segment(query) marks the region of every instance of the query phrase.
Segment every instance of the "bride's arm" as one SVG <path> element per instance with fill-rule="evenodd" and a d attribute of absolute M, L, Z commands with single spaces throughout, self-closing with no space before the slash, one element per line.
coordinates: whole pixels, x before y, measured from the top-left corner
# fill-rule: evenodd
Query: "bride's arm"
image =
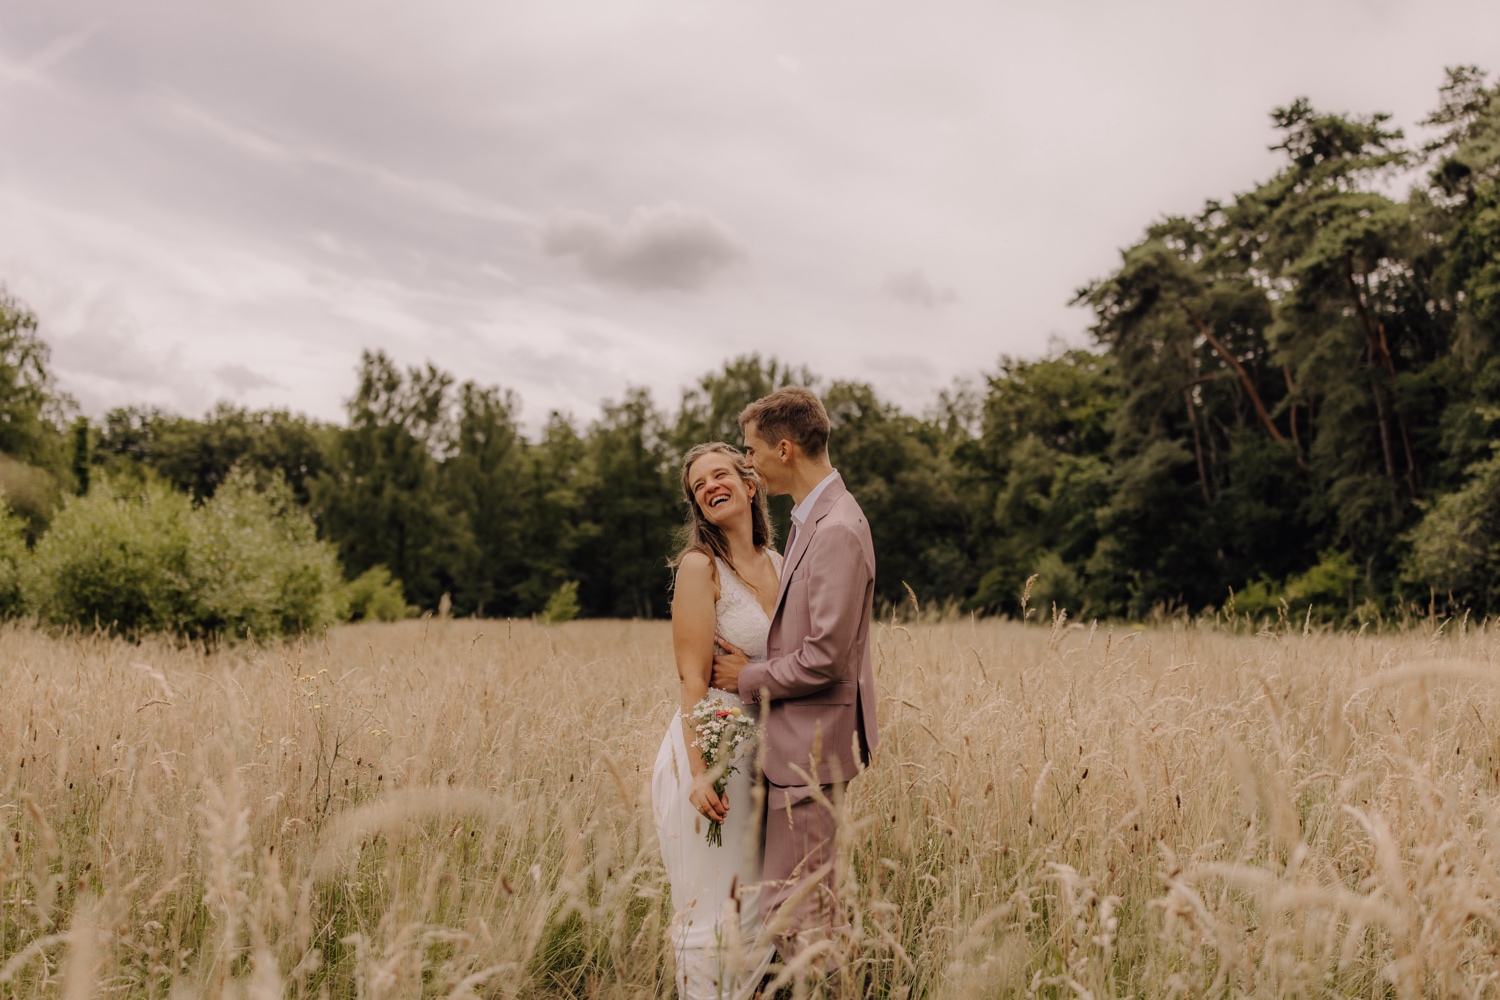
<path fill-rule="evenodd" d="M 716 625 L 713 561 L 701 553 L 691 552 L 684 556 L 678 567 L 672 602 L 672 625 L 674 652 L 679 678 L 683 733 L 694 783 L 693 804 L 702 810 L 704 804 L 710 807 L 709 817 L 721 820 L 728 804 L 713 792 L 710 781 L 698 781 L 707 769 L 696 743 L 696 734 L 691 719 L 691 711 L 707 693 L 712 670 Z M 701 802 L 699 793 L 704 784 L 708 786 Z"/>

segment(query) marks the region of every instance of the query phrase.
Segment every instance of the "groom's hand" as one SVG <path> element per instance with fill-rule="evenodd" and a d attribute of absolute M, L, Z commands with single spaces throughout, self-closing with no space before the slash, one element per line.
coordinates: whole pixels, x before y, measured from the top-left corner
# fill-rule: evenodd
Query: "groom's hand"
<path fill-rule="evenodd" d="M 716 650 L 713 662 L 710 686 L 721 690 L 737 693 L 740 672 L 748 662 L 748 658 L 744 652 L 721 636 L 715 636 Z"/>

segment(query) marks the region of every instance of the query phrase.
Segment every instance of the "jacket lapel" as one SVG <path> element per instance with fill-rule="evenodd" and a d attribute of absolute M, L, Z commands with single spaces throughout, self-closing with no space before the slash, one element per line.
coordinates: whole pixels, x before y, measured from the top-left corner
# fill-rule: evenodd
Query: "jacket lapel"
<path fill-rule="evenodd" d="M 784 558 L 775 608 L 772 616 L 773 624 L 779 616 L 790 580 L 808 548 L 811 540 L 817 529 L 817 524 L 830 510 L 836 500 L 846 492 L 841 476 L 836 476 L 824 490 L 804 524 L 798 529 L 794 547 Z"/>

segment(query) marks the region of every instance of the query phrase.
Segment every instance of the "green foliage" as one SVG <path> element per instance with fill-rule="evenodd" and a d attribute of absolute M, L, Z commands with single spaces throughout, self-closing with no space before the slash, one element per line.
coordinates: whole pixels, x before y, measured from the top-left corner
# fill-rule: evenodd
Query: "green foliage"
<path fill-rule="evenodd" d="M 1400 600 L 1405 536 L 1425 498 L 1452 486 L 1453 448 L 1475 449 L 1472 393 L 1486 381 L 1474 369 L 1493 322 L 1472 312 L 1481 295 L 1455 287 L 1483 273 L 1482 185 L 1468 201 L 1447 201 L 1440 189 L 1397 202 L 1381 192 L 1383 178 L 1415 157 L 1385 116 L 1332 115 L 1300 100 L 1272 115 L 1290 163 L 1277 175 L 1228 204 L 1209 202 L 1196 217 L 1170 219 L 1151 227 L 1113 275 L 1086 288 L 1080 298 L 1095 309 L 1099 341 L 1115 364 L 1125 390 L 1110 449 L 1111 497 L 1096 513 L 1103 536 L 1086 565 L 1087 587 L 1101 610 L 1139 614 L 1156 605 L 1196 607 L 1219 602 L 1237 580 L 1260 579 L 1238 602 L 1296 597 L 1330 611 L 1348 605 L 1348 588 L 1317 552 L 1358 552 L 1367 600 Z M 1456 130 L 1445 149 L 1469 148 L 1498 108 L 1472 75 L 1459 74 L 1440 117 Z M 1476 240 L 1472 267 L 1442 259 L 1445 234 L 1454 229 Z"/>
<path fill-rule="evenodd" d="M 1041 609 L 1045 617 L 1053 613 L 1059 613 L 1065 609 L 1086 609 L 1088 604 L 1080 572 L 1055 552 L 1043 550 L 1034 557 L 1035 577 L 1028 603 L 1030 607 Z"/>
<path fill-rule="evenodd" d="M 318 629 L 347 617 L 342 569 L 332 546 L 317 540 L 315 526 L 305 510 L 295 504 L 289 487 L 277 482 L 260 491 L 251 473 L 235 471 L 220 486 L 212 500 L 195 509 L 189 520 L 188 574 L 193 584 L 187 594 L 193 617 L 180 630 L 205 635 L 278 635 Z"/>
<path fill-rule="evenodd" d="M 34 314 L 0 286 L 0 419 L 0 454 L 9 455 L 12 459 L 60 474 L 65 463 L 62 435 L 59 428 L 73 402 L 57 389 L 55 379 L 49 368 L 50 349 L 38 334 L 38 323 Z"/>
<path fill-rule="evenodd" d="M 375 565 L 348 583 L 345 594 L 350 620 L 392 622 L 414 616 L 418 610 L 406 603 L 401 582 L 393 578 L 388 569 L 382 565 Z"/>
<path fill-rule="evenodd" d="M 38 543 L 23 580 L 26 603 L 44 621 L 58 624 L 99 625 L 130 631 L 179 628 L 189 618 L 184 607 L 187 573 L 189 499 L 157 484 L 136 495 L 119 495 L 107 482 L 98 484 L 87 497 L 68 499 L 54 519 L 49 531 Z"/>
<path fill-rule="evenodd" d="M 514 615 L 519 605 L 517 586 L 527 575 L 523 534 L 526 528 L 526 443 L 516 422 L 521 405 L 513 393 L 467 383 L 460 387 L 456 403 L 455 439 L 451 455 L 441 466 L 440 474 L 445 494 L 468 525 L 471 544 L 459 558 L 462 564 L 455 574 L 454 604 L 460 609 L 482 615 Z"/>
<path fill-rule="evenodd" d="M 574 581 L 567 581 L 560 586 L 549 598 L 545 606 L 538 615 L 538 620 L 550 624 L 558 624 L 572 620 L 579 615 L 581 608 L 578 601 L 578 583 Z"/>
<path fill-rule="evenodd" d="M 796 367 L 784 364 L 775 359 L 764 359 L 757 353 L 736 358 L 726 363 L 722 371 L 705 374 L 692 389 L 684 391 L 671 436 L 673 448 L 683 454 L 697 444 L 712 441 L 721 441 L 738 445 L 741 441 L 737 415 L 750 403 L 781 388 L 792 385 L 815 386 L 819 380 L 805 367 Z"/>
<path fill-rule="evenodd" d="M 1452 236 L 1451 274 L 1464 294 L 1467 314 L 1486 335 L 1486 346 L 1493 344 L 1493 335 L 1500 327 L 1500 184 L 1491 181 L 1476 189 Z"/>
<path fill-rule="evenodd" d="M 79 416 L 74 420 L 71 431 L 71 469 L 75 482 L 76 492 L 82 494 L 87 493 L 91 482 L 92 448 L 92 433 L 90 423 L 87 417 Z"/>
<path fill-rule="evenodd" d="M 24 521 L 12 512 L 6 503 L 4 494 L 0 491 L 0 620 L 15 617 L 23 613 L 25 608 L 21 587 L 21 578 L 29 555 L 26 543 Z"/>
<path fill-rule="evenodd" d="M 1248 614 L 1253 617 L 1282 610 L 1292 618 L 1301 618 L 1310 611 L 1315 620 L 1344 621 L 1355 609 L 1355 592 L 1361 573 L 1348 554 L 1343 552 L 1327 552 L 1307 571 L 1294 575 L 1278 586 L 1263 576 L 1233 596 L 1232 609 L 1236 614 Z"/>
<path fill-rule="evenodd" d="M 101 625 L 128 633 L 157 630 L 202 637 L 267 636 L 323 627 L 345 617 L 341 573 L 332 547 L 318 541 L 310 517 L 294 504 L 286 487 L 258 493 L 249 474 L 230 475 L 213 500 L 200 507 L 160 483 L 134 494 L 119 493 L 106 480 L 85 496 L 67 499 L 29 560 L 22 578 L 26 605 L 51 624 L 83 626 Z"/>
<path fill-rule="evenodd" d="M 1461 488 L 1438 499 L 1410 534 L 1411 551 L 1405 566 L 1406 579 L 1440 593 L 1471 595 L 1488 607 L 1500 606 L 1500 453 L 1488 460 L 1472 467 L 1469 481 Z"/>
<path fill-rule="evenodd" d="M 430 366 L 401 373 L 383 353 L 364 354 L 358 391 L 348 405 L 350 426 L 332 437 L 323 472 L 310 484 L 311 504 L 326 537 L 336 542 L 346 569 L 359 574 L 376 565 L 387 565 L 419 606 L 435 608 L 442 594 L 453 591 L 463 552 L 472 542 L 468 524 L 441 486 L 439 456 L 449 449 L 452 433 L 448 399 L 452 378 Z"/>
<path fill-rule="evenodd" d="M 118 408 L 108 413 L 96 441 L 74 437 L 74 464 L 78 464 L 80 451 L 91 451 L 90 461 L 117 479 L 132 466 L 144 466 L 164 481 L 202 501 L 210 498 L 234 469 L 252 472 L 261 487 L 273 482 L 288 482 L 298 503 L 307 503 L 309 482 L 321 473 L 331 428 L 285 410 L 252 411 L 222 403 L 200 420 L 139 408 Z"/>
<path fill-rule="evenodd" d="M 0 286 L 0 490 L 7 498 L 10 509 L 26 522 L 28 537 L 34 539 L 45 527 L 49 515 L 61 498 L 64 481 L 70 478 L 62 425 L 73 402 L 57 390 L 55 378 L 49 368 L 50 348 L 39 336 L 36 316 Z"/>
<path fill-rule="evenodd" d="M 965 549 L 966 515 L 955 488 L 946 443 L 931 425 L 880 401 L 870 385 L 837 381 L 823 397 L 831 420 L 834 462 L 868 518 L 878 561 L 877 599 L 892 604 L 905 600 L 908 585 L 922 602 L 940 601 L 964 585 L 969 566 Z"/>
<path fill-rule="evenodd" d="M 1447 80 L 1440 91 L 1441 105 L 1421 123 L 1446 128 L 1442 135 L 1425 146 L 1424 153 L 1436 164 L 1431 174 L 1432 187 L 1438 192 L 1450 198 L 1463 199 L 1478 187 L 1500 176 L 1500 85 L 1486 86 L 1487 74 L 1475 65 L 1449 67 Z"/>
<path fill-rule="evenodd" d="M 0 494 L 4 495 L 12 512 L 23 519 L 27 526 L 28 538 L 34 540 L 44 528 L 53 511 L 62 498 L 62 491 L 56 477 L 46 470 L 0 453 Z"/>
<path fill-rule="evenodd" d="M 1019 600 L 1027 577 L 1042 572 L 1047 601 L 1056 600 L 1075 614 L 1097 603 L 1084 591 L 1081 569 L 1100 542 L 1097 513 L 1108 499 L 1110 470 L 1106 456 L 1121 391 L 1109 358 L 1085 350 L 1063 350 L 1033 362 L 1003 356 L 998 372 L 989 378 L 976 437 L 959 441 L 953 458 L 978 551 L 974 560 L 982 570 L 970 600 L 980 608 L 1019 613 Z"/>
<path fill-rule="evenodd" d="M 587 444 L 570 421 L 555 412 L 550 418 L 538 443 L 528 450 L 524 466 L 523 497 L 523 535 L 525 539 L 525 575 L 515 587 L 517 614 L 531 614 L 543 609 L 556 589 L 571 577 L 585 543 L 597 533 L 597 526 L 590 520 L 586 504 L 591 500 L 584 491 L 592 479 L 587 473 Z"/>
<path fill-rule="evenodd" d="M 587 522 L 578 539 L 574 566 L 581 605 L 594 615 L 646 618 L 667 614 L 670 577 L 666 564 L 681 516 L 677 493 L 675 457 L 666 439 L 664 422 L 645 389 L 631 389 L 622 401 L 605 403 L 600 419 L 591 426 L 584 448 L 585 464 L 578 485 Z"/>

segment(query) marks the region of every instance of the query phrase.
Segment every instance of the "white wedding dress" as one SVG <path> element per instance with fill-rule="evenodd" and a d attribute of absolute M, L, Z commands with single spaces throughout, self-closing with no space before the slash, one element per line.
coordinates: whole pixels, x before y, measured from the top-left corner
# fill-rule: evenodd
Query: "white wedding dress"
<path fill-rule="evenodd" d="M 742 748 L 739 765 L 726 787 L 730 808 L 722 827 L 722 847 L 706 843 L 707 821 L 689 802 L 692 779 L 680 709 L 673 717 L 661 745 L 652 776 L 653 811 L 663 859 L 670 883 L 674 916 L 670 934 L 676 951 L 678 996 L 684 1000 L 739 1000 L 751 995 L 761 980 L 774 952 L 770 944 L 761 940 L 758 898 L 762 853 L 759 824 L 751 824 L 754 742 Z M 717 633 L 756 661 L 765 660 L 769 620 L 754 594 L 724 561 L 716 559 L 720 588 L 716 609 Z M 736 692 L 722 695 L 731 706 L 742 704 Z M 778 574 L 781 568 L 780 555 L 772 552 Z"/>

